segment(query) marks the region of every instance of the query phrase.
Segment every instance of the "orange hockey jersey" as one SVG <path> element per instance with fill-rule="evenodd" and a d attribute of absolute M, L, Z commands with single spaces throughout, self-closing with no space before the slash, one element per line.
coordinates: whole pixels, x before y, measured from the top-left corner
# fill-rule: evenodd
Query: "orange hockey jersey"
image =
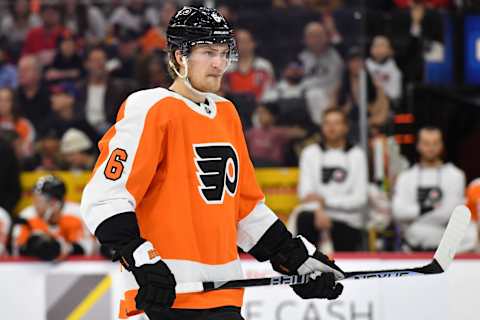
<path fill-rule="evenodd" d="M 239 279 L 243 277 L 237 250 L 237 245 L 246 251 L 250 250 L 265 232 L 278 218 L 263 202 L 264 196 L 257 183 L 244 138 L 240 120 L 233 104 L 227 100 L 212 94 L 207 95 L 207 103 L 197 104 L 167 89 L 157 88 L 133 93 L 123 104 L 117 117 L 117 122 L 105 135 L 99 143 L 101 152 L 91 179 L 84 191 L 82 201 L 82 214 L 92 234 L 103 221 L 119 213 L 135 211 L 142 237 L 150 241 L 175 276 L 177 283 L 185 282 Z M 241 306 L 243 297 L 243 289 L 191 294 L 178 294 L 173 308 L 211 308 L 228 305 Z"/>
<path fill-rule="evenodd" d="M 67 243 L 80 245 L 84 251 L 86 255 L 91 254 L 95 245 L 95 241 L 88 232 L 80 216 L 80 209 L 77 203 L 66 202 L 62 210 L 62 214 L 55 226 L 50 225 L 37 214 L 34 206 L 30 206 L 24 209 L 19 213 L 19 217 L 27 221 L 27 225 L 16 225 L 12 232 L 13 242 L 13 250 L 15 255 L 18 254 L 18 248 L 26 244 L 32 233 L 39 231 L 49 235 L 57 239 L 62 239 Z"/>

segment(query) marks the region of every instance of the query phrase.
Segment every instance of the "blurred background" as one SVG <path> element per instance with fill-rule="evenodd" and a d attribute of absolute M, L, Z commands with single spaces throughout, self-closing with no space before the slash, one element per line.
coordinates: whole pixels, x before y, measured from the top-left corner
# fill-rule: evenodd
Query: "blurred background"
<path fill-rule="evenodd" d="M 268 204 L 288 225 L 292 232 L 302 234 L 328 253 L 349 252 L 430 252 L 436 248 L 451 211 L 457 204 L 467 204 L 473 212 L 473 221 L 461 250 L 478 259 L 474 253 L 479 251 L 477 211 L 480 207 L 480 107 L 480 2 L 472 0 L 240 0 L 197 1 L 181 0 L 63 0 L 1 0 L 0 5 L 0 212 L 0 256 L 11 257 L 27 255 L 22 248 L 28 240 L 25 229 L 31 228 L 33 213 L 45 210 L 36 198 L 39 178 L 52 173 L 65 184 L 65 192 L 57 200 L 70 202 L 71 207 L 64 206 L 59 215 L 78 217 L 78 202 L 98 155 L 97 142 L 115 121 L 116 114 L 123 100 L 134 91 L 161 86 L 168 87 L 171 83 L 166 66 L 166 29 L 171 16 L 183 5 L 204 5 L 217 8 L 235 28 L 239 59 L 228 68 L 220 94 L 234 103 L 242 120 L 249 151 Z M 110 256 L 80 226 L 76 239 L 57 231 L 65 228 L 58 220 L 45 224 L 44 228 L 70 245 L 80 245 L 81 249 L 68 252 L 100 258 Z"/>

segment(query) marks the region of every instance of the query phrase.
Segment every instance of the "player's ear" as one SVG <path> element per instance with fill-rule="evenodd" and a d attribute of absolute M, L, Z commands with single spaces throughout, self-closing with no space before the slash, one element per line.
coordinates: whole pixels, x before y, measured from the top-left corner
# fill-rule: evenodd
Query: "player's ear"
<path fill-rule="evenodd" d="M 176 63 L 181 67 L 185 67 L 183 65 L 182 56 L 183 56 L 180 50 L 175 50 L 174 55 Z"/>

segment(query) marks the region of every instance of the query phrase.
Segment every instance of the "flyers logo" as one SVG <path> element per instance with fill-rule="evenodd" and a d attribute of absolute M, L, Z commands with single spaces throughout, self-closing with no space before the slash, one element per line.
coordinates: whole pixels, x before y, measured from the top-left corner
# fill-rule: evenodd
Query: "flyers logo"
<path fill-rule="evenodd" d="M 194 160 L 197 170 L 197 177 L 200 185 L 198 187 L 199 193 L 207 204 L 218 204 L 223 203 L 225 191 L 231 196 L 236 194 L 239 171 L 239 165 L 237 153 L 233 146 L 228 143 L 210 143 L 208 144 L 196 144 L 193 146 L 194 152 Z"/>

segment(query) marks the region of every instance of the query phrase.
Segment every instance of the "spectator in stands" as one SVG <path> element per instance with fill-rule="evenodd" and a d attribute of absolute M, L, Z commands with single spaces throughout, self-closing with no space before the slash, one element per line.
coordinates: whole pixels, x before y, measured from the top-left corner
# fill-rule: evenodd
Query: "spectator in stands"
<path fill-rule="evenodd" d="M 0 208 L 0 257 L 5 256 L 7 253 L 7 240 L 10 229 L 11 223 L 11 219 L 9 213 L 1 207 Z"/>
<path fill-rule="evenodd" d="M 158 25 L 152 25 L 144 35 L 139 39 L 139 44 L 144 54 L 149 54 L 156 50 L 162 50 L 166 48 L 166 30 L 169 22 L 172 16 L 177 12 L 178 6 L 176 2 L 172 0 L 167 0 L 162 3 L 159 14 L 159 20 Z"/>
<path fill-rule="evenodd" d="M 127 0 L 127 5 L 119 6 L 115 9 L 110 17 L 109 22 L 111 28 L 115 33 L 124 30 L 135 32 L 138 36 L 150 27 L 158 25 L 159 17 L 157 10 L 152 6 L 146 4 L 144 0 Z"/>
<path fill-rule="evenodd" d="M 266 90 L 273 85 L 275 79 L 272 64 L 267 60 L 255 55 L 255 50 L 256 44 L 251 32 L 245 29 L 238 29 L 236 32 L 236 39 L 238 51 L 238 61 L 232 64 L 224 76 L 224 90 L 231 94 L 246 94 L 253 95 L 257 101 L 261 99 Z"/>
<path fill-rule="evenodd" d="M 29 120 L 20 116 L 18 107 L 16 104 L 14 97 L 14 92 L 8 88 L 0 88 L 0 128 L 6 130 L 11 130 L 15 131 L 19 138 L 19 143 L 17 156 L 21 159 L 32 156 L 33 152 L 33 144 L 35 137 L 35 129 Z"/>
<path fill-rule="evenodd" d="M 425 77 L 424 71 L 425 71 L 424 65 L 426 60 L 437 62 L 441 61 L 443 53 L 443 40 L 444 36 L 443 19 L 439 12 L 428 8 L 425 1 L 419 1 L 415 0 L 410 2 L 408 11 L 400 10 L 392 15 L 392 19 L 391 23 L 393 34 L 391 40 L 395 39 L 395 43 L 398 65 L 401 67 L 406 83 L 419 82 L 423 81 Z"/>
<path fill-rule="evenodd" d="M 216 8 L 219 13 L 234 27 L 236 26 L 238 17 L 237 16 L 237 15 L 230 5 L 224 1 L 220 1 L 222 2 L 219 2 Z"/>
<path fill-rule="evenodd" d="M 8 13 L 5 13 L 2 17 L 0 27 L 0 35 L 6 38 L 6 42 L 14 57 L 14 61 L 18 57 L 20 53 L 29 30 L 40 26 L 42 22 L 38 15 L 30 11 L 29 0 L 8 0 Z"/>
<path fill-rule="evenodd" d="M 36 55 L 41 66 L 47 66 L 52 62 L 54 57 L 58 38 L 63 34 L 69 32 L 62 24 L 61 10 L 60 5 L 48 2 L 41 5 L 41 11 L 42 25 L 38 27 L 31 29 L 28 33 L 23 46 L 22 55 Z"/>
<path fill-rule="evenodd" d="M 14 89 L 17 85 L 17 71 L 15 66 L 9 62 L 8 51 L 8 47 L 6 41 L 4 37 L 0 37 L 0 88 L 10 88 Z"/>
<path fill-rule="evenodd" d="M 281 127 L 275 125 L 275 115 L 277 111 L 276 105 L 271 103 L 259 104 L 255 112 L 255 116 L 258 122 L 258 125 L 246 131 L 246 139 L 249 149 L 250 155 L 255 166 L 280 166 L 285 165 L 285 154 L 288 143 L 293 139 L 306 137 L 306 131 L 299 127 Z"/>
<path fill-rule="evenodd" d="M 47 261 L 63 259 L 71 255 L 87 255 L 91 253 L 93 249 L 93 241 L 89 233 L 82 223 L 78 204 L 65 201 L 66 187 L 63 181 L 56 177 L 51 175 L 47 175 L 38 179 L 33 190 L 33 205 L 26 208 L 20 212 L 19 216 L 22 220 L 14 226 L 12 244 L 14 255 L 32 256 Z"/>
<path fill-rule="evenodd" d="M 85 170 L 90 171 L 93 167 L 96 161 L 96 157 L 91 151 L 93 144 L 85 133 L 75 128 L 70 128 L 64 133 L 62 137 L 60 146 L 60 150 L 68 168 L 68 170 Z"/>
<path fill-rule="evenodd" d="M 106 67 L 107 55 L 105 51 L 102 47 L 95 47 L 89 51 L 85 65 L 87 73 L 86 80 L 79 83 L 78 88 L 79 92 L 78 103 L 82 110 L 81 111 L 89 124 L 96 130 L 98 134 L 102 134 L 114 123 L 119 107 L 128 95 L 135 90 L 136 84 L 129 80 L 112 79 L 109 75 Z"/>
<path fill-rule="evenodd" d="M 21 114 L 31 121 L 31 122 L 37 130 L 38 127 L 45 118 L 49 116 L 51 112 L 50 105 L 50 94 L 48 89 L 42 80 L 41 66 L 38 60 L 35 56 L 25 56 L 20 59 L 18 66 L 18 79 L 19 85 L 16 91 L 16 97 L 18 106 Z"/>
<path fill-rule="evenodd" d="M 106 37 L 107 27 L 106 19 L 100 9 L 93 3 L 89 3 L 88 5 L 82 1 L 78 0 L 64 0 L 65 16 L 65 26 L 81 39 L 86 41 L 86 43 L 92 45 L 99 44 Z"/>
<path fill-rule="evenodd" d="M 161 87 L 167 87 L 169 83 L 169 79 L 167 69 L 166 71 L 165 54 L 160 51 L 155 51 L 148 55 L 143 57 L 139 62 L 139 67 L 137 76 L 137 80 L 139 87 L 143 89 Z"/>
<path fill-rule="evenodd" d="M 402 92 L 402 74 L 393 58 L 393 49 L 389 39 L 385 36 L 376 36 L 373 40 L 370 50 L 371 57 L 366 60 L 366 67 L 377 86 L 380 86 L 391 101 L 397 101 L 400 99 Z"/>
<path fill-rule="evenodd" d="M 91 141 L 98 141 L 99 137 L 96 131 L 80 114 L 78 107 L 75 103 L 78 92 L 72 83 L 62 83 L 53 87 L 52 88 L 52 115 L 44 120 L 43 125 L 40 130 L 42 133 L 54 131 L 59 140 L 69 128 L 75 128 L 81 131 L 89 137 Z"/>
<path fill-rule="evenodd" d="M 271 88 L 267 90 L 262 99 L 263 102 L 274 102 L 278 106 L 276 116 L 277 124 L 290 126 L 299 125 L 310 131 L 314 127 L 312 121 L 319 125 L 321 121 L 314 121 L 321 117 L 321 115 L 317 117 L 317 105 L 324 105 L 318 101 L 318 96 L 311 100 L 303 82 L 304 74 L 304 69 L 302 63 L 298 61 L 293 61 L 288 63 L 282 74 L 282 78 Z M 313 129 L 317 130 L 318 128 Z"/>
<path fill-rule="evenodd" d="M 15 147 L 14 145 L 18 136 L 14 131 L 0 129 L 0 154 L 2 158 L 0 162 L 0 207 L 4 209 L 8 212 L 13 213 L 16 206 L 20 198 L 21 193 L 20 176 L 20 170 L 19 161 L 16 155 Z"/>
<path fill-rule="evenodd" d="M 296 217 L 297 233 L 306 237 L 311 242 L 325 246 L 329 233 L 335 251 L 354 251 L 359 249 L 362 241 L 362 211 L 367 202 L 368 173 L 366 156 L 360 148 L 349 143 L 347 139 L 348 133 L 348 120 L 345 114 L 338 109 L 327 109 L 322 118 L 322 143 L 308 146 L 303 151 L 300 158 L 300 173 L 298 189 L 298 194 L 301 201 L 303 210 Z"/>
<path fill-rule="evenodd" d="M 393 216 L 401 224 L 403 231 L 403 239 L 409 249 L 417 251 L 429 251 L 437 248 L 453 209 L 458 205 L 464 203 L 465 181 L 465 175 L 460 169 L 450 163 L 444 163 L 442 159 L 443 149 L 443 138 L 441 130 L 436 127 L 425 127 L 419 130 L 418 137 L 417 150 L 420 156 L 419 162 L 409 169 L 400 174 L 394 188 L 393 205 Z M 464 242 L 462 250 L 472 249 L 474 244 L 470 244 L 470 248 Z M 477 239 L 474 234 L 473 239 Z"/>
<path fill-rule="evenodd" d="M 332 99 L 335 88 L 339 85 L 343 69 L 343 62 L 341 57 L 334 47 L 331 45 L 329 37 L 323 25 L 318 22 L 311 22 L 304 28 L 304 37 L 305 49 L 300 53 L 299 58 L 303 64 L 305 69 L 305 78 L 304 80 L 307 90 L 316 90 L 320 91 L 325 95 Z"/>
<path fill-rule="evenodd" d="M 83 62 L 80 56 L 76 51 L 75 37 L 71 34 L 60 35 L 57 41 L 57 50 L 52 64 L 48 67 L 44 78 L 51 84 L 68 81 L 74 82 L 80 79 L 80 78 L 84 72 L 83 67 Z"/>
<path fill-rule="evenodd" d="M 361 90 L 360 78 L 361 72 L 365 70 L 365 65 L 362 52 L 359 48 L 354 47 L 349 50 L 347 61 L 347 68 L 343 75 L 342 81 L 338 91 L 336 104 L 347 114 L 351 125 L 350 138 L 353 141 L 358 141 L 359 135 L 359 127 L 358 127 Z M 381 128 L 387 124 L 390 110 L 390 104 L 382 88 L 372 80 L 368 72 L 366 72 L 366 83 L 368 110 L 368 122 L 371 127 Z"/>
<path fill-rule="evenodd" d="M 60 141 L 58 137 L 58 133 L 53 129 L 46 131 L 44 130 L 40 131 L 38 137 L 35 148 L 35 152 L 33 156 L 29 158 L 24 160 L 21 164 L 22 170 L 29 171 L 41 170 L 46 171 L 63 170 L 65 166 L 61 157 L 60 150 Z"/>
<path fill-rule="evenodd" d="M 128 79 L 131 78 L 136 78 L 137 68 L 138 44 L 137 38 L 132 32 L 126 31 L 121 31 L 118 37 L 119 41 L 117 45 L 117 49 L 113 59 L 107 64 L 114 66 L 110 69 L 110 73 L 111 77 Z"/>

